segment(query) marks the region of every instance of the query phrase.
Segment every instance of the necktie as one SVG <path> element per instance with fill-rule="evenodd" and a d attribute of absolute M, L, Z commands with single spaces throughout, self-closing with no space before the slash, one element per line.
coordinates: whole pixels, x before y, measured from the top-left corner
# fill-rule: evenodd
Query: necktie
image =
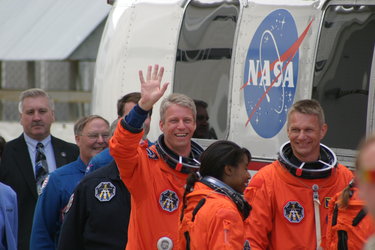
<path fill-rule="evenodd" d="M 38 195 L 40 195 L 42 187 L 43 182 L 47 176 L 48 174 L 48 167 L 45 154 L 44 151 L 44 146 L 43 144 L 39 142 L 36 147 L 35 169 L 36 183 L 37 187 L 37 191 Z"/>

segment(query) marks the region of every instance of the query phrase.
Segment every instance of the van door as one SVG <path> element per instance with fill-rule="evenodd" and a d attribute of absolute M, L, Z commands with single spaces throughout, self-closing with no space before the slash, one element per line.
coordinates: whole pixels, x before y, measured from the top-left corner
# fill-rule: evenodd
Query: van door
<path fill-rule="evenodd" d="M 313 89 L 312 98 L 317 99 L 321 104 L 325 112 L 326 120 L 329 127 L 327 135 L 322 142 L 333 148 L 341 162 L 348 165 L 353 165 L 355 155 L 355 151 L 361 139 L 365 136 L 368 129 L 367 116 L 373 112 L 373 106 L 368 103 L 374 99 L 369 97 L 371 68 L 375 38 L 375 5 L 361 4 L 340 4 L 340 1 L 331 1 L 325 10 L 324 17 L 321 24 L 321 29 L 317 52 L 313 83 Z"/>

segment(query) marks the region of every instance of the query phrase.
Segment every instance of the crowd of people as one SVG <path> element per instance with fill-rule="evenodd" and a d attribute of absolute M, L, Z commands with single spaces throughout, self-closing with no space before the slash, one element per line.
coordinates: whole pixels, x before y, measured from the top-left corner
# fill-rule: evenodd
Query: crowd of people
<path fill-rule="evenodd" d="M 218 140 L 205 149 L 191 139 L 194 137 L 216 139 L 216 132 L 208 125 L 207 103 L 176 93 L 163 97 L 169 83 L 162 83 L 164 67 L 149 66 L 145 76 L 143 71 L 139 72 L 141 91 L 125 94 L 117 103 L 117 119 L 111 124 L 101 116 L 91 115 L 80 118 L 74 125 L 75 144 L 69 143 L 52 136 L 50 129 L 54 119 L 54 102 L 45 91 L 40 89 L 30 89 L 21 93 L 19 105 L 20 121 L 24 132 L 17 138 L 6 143 L 3 149 L 0 166 L 0 249 L 52 249 L 296 249 L 374 249 L 375 245 L 373 216 L 375 212 L 375 137 L 366 138 L 359 147 L 355 174 L 338 162 L 335 153 L 321 142 L 328 130 L 322 108 L 316 100 L 300 100 L 293 104 L 288 113 L 286 129 L 289 141 L 281 145 L 277 160 L 262 168 L 251 178 L 247 167 L 252 159 L 251 152 L 231 141 Z M 155 142 L 147 140 L 153 106 L 161 99 L 159 127 L 162 133 Z"/>

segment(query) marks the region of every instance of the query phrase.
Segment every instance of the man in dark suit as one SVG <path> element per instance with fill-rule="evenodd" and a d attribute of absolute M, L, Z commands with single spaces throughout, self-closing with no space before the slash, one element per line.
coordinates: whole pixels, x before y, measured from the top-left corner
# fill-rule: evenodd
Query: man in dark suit
<path fill-rule="evenodd" d="M 20 122 L 23 127 L 23 133 L 17 138 L 6 143 L 2 157 L 0 168 L 0 181 L 12 187 L 17 194 L 19 215 L 18 250 L 24 250 L 29 249 L 29 244 L 34 211 L 38 195 L 37 189 L 40 189 L 40 180 L 38 186 L 36 179 L 40 179 L 39 171 L 41 170 L 37 168 L 39 158 L 38 153 L 40 144 L 42 149 L 44 162 L 43 168 L 46 172 L 44 176 L 61 166 L 76 160 L 79 154 L 79 149 L 75 144 L 69 143 L 52 136 L 51 137 L 50 130 L 51 125 L 54 121 L 54 106 L 53 101 L 46 92 L 40 89 L 31 89 L 21 92 L 19 106 L 20 118 Z"/>

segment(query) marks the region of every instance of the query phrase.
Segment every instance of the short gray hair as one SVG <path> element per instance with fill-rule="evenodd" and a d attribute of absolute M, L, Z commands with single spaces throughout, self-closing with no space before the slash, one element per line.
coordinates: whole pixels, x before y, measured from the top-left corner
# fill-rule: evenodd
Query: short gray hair
<path fill-rule="evenodd" d="M 309 115 L 316 115 L 318 118 L 320 126 L 321 125 L 325 124 L 325 117 L 323 109 L 318 101 L 311 99 L 305 99 L 303 100 L 297 101 L 297 102 L 293 104 L 288 113 L 288 127 L 289 125 L 289 121 L 290 115 L 294 112 L 296 112 Z"/>
<path fill-rule="evenodd" d="M 108 121 L 102 117 L 98 115 L 88 115 L 90 116 L 85 116 L 76 121 L 74 125 L 74 135 L 76 136 L 81 135 L 82 132 L 85 126 L 91 121 L 95 119 L 102 119 L 108 126 L 108 127 L 110 126 Z"/>
<path fill-rule="evenodd" d="M 19 113 L 22 113 L 22 108 L 24 99 L 29 98 L 44 97 L 48 99 L 48 102 L 50 107 L 53 112 L 54 110 L 54 102 L 52 98 L 42 89 L 36 88 L 31 88 L 33 89 L 29 89 L 22 92 L 19 97 L 19 102 L 18 107 Z"/>
<path fill-rule="evenodd" d="M 165 117 L 165 113 L 169 106 L 173 104 L 179 105 L 180 106 L 185 107 L 191 110 L 193 114 L 193 118 L 195 122 L 196 118 L 196 113 L 197 113 L 195 104 L 193 100 L 189 97 L 183 94 L 176 93 L 172 93 L 174 94 L 171 94 L 162 101 L 160 108 L 160 118 L 164 123 Z"/>

